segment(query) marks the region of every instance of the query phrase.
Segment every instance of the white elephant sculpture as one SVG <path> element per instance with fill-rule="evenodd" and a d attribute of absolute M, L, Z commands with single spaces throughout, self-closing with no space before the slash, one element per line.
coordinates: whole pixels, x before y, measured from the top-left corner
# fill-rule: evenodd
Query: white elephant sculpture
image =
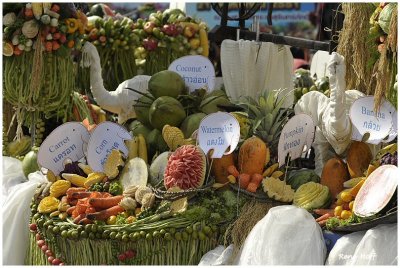
<path fill-rule="evenodd" d="M 135 118 L 136 116 L 133 106 L 134 102 L 142 95 L 126 88 L 131 88 L 144 93 L 148 90 L 148 82 L 151 77 L 146 75 L 138 75 L 121 83 L 115 91 L 107 91 L 104 86 L 102 76 L 102 71 L 100 63 L 100 58 L 97 50 L 95 46 L 89 42 L 86 42 L 83 48 L 83 67 L 90 67 L 90 83 L 93 96 L 98 105 L 103 109 L 113 113 L 118 114 L 118 123 L 122 124 L 131 118 Z M 115 64 L 119 64 L 117 61 Z"/>
<path fill-rule="evenodd" d="M 321 93 L 316 91 L 312 91 L 302 96 L 295 106 L 295 114 L 304 113 L 310 115 L 313 119 L 316 126 L 315 137 L 313 145 L 315 152 L 315 171 L 320 177 L 325 162 L 337 154 L 342 155 L 351 143 L 352 127 L 349 116 L 349 111 L 351 106 L 354 101 L 364 96 L 362 92 L 355 90 L 346 90 L 345 77 L 346 70 L 343 56 L 333 53 L 328 64 L 328 75 L 331 89 L 330 98 Z"/>

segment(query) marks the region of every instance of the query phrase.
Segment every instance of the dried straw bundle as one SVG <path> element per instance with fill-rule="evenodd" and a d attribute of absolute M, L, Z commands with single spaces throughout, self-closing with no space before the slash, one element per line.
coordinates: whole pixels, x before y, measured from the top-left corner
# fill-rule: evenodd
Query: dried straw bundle
<path fill-rule="evenodd" d="M 345 15 L 345 17 L 342 30 L 339 35 L 338 53 L 344 56 L 346 64 L 346 73 L 345 80 L 346 78 L 347 89 L 356 89 L 364 93 L 368 93 L 372 70 L 368 67 L 368 61 L 370 57 L 370 47 L 375 45 L 374 43 L 369 41 L 368 38 L 370 25 L 369 24 L 369 19 L 375 9 L 374 5 L 370 3 L 343 3 L 342 10 Z"/>

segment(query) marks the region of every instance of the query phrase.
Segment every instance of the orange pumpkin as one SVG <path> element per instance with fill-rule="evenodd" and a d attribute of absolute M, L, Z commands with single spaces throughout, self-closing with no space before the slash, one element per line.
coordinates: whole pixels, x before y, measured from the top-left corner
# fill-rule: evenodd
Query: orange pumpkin
<path fill-rule="evenodd" d="M 365 171 L 367 170 L 372 159 L 373 158 L 372 153 L 369 147 L 366 143 L 358 141 L 354 141 L 350 146 L 347 156 L 347 165 L 349 173 L 351 177 L 352 178 L 361 177 L 363 176 Z"/>
<path fill-rule="evenodd" d="M 344 189 L 343 183 L 350 178 L 346 165 L 340 158 L 336 157 L 327 161 L 324 166 L 322 171 L 320 183 L 328 187 L 330 191 L 331 197 L 334 200 L 339 193 Z"/>

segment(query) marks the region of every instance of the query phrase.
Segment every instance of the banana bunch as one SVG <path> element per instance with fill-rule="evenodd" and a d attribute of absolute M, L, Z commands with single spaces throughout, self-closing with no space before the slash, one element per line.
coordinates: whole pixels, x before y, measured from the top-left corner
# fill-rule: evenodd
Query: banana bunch
<path fill-rule="evenodd" d="M 183 132 L 179 128 L 168 125 L 165 125 L 162 130 L 162 136 L 164 140 L 167 144 L 171 151 L 174 151 L 179 147 L 183 145 L 191 145 L 195 144 L 195 142 L 192 138 L 185 139 L 184 136 Z"/>
<path fill-rule="evenodd" d="M 279 165 L 280 164 L 276 163 L 265 169 L 265 170 L 262 175 L 264 176 L 262 177 L 270 177 L 277 178 L 277 179 L 281 177 L 284 173 L 283 171 L 277 170 Z"/>
<path fill-rule="evenodd" d="M 142 158 L 145 162 L 147 165 L 148 161 L 148 155 L 146 141 L 143 135 L 139 134 L 138 136 L 134 136 L 132 140 L 125 141 L 125 143 L 128 149 L 128 161 L 134 158 L 138 157 Z"/>

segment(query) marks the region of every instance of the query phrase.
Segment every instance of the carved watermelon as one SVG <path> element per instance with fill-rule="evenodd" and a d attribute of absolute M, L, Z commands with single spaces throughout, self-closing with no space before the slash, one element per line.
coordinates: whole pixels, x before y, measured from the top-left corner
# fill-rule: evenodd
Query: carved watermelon
<path fill-rule="evenodd" d="M 184 190 L 194 188 L 198 188 L 203 185 L 206 173 L 206 158 L 204 153 L 198 146 L 190 145 L 186 145 L 179 147 L 176 151 L 172 153 L 168 160 L 167 166 L 165 170 L 164 177 L 164 186 L 168 189 L 174 186 L 178 186 L 179 188 Z"/>

